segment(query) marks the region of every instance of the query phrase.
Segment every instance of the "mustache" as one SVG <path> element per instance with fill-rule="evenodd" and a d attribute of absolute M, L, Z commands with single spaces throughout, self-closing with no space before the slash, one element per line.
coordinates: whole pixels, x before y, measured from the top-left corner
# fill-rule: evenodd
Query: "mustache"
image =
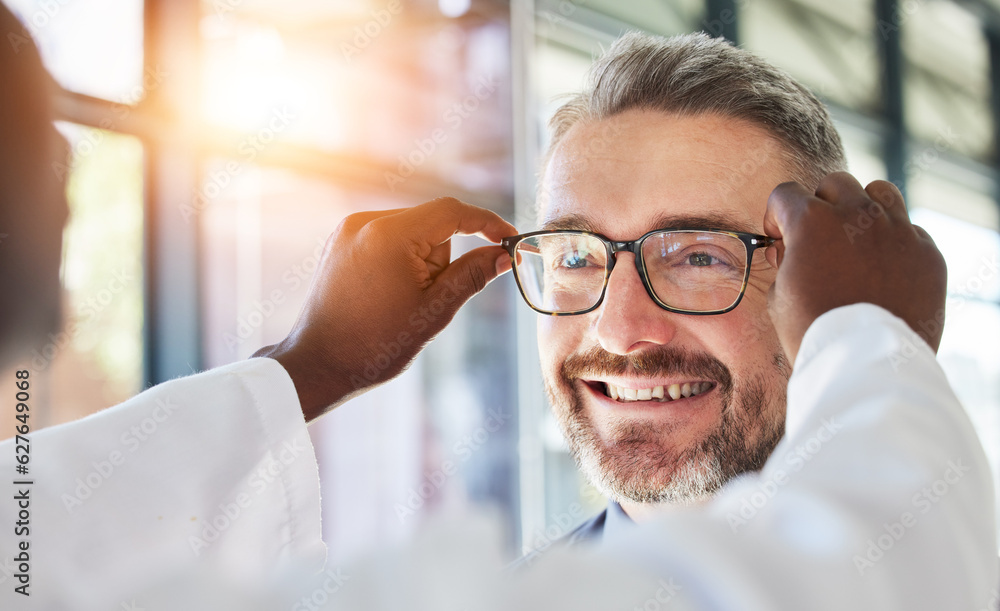
<path fill-rule="evenodd" d="M 563 363 L 560 369 L 561 376 L 565 380 L 596 377 L 602 375 L 652 377 L 680 376 L 717 381 L 720 391 L 727 395 L 730 391 L 733 383 L 730 369 L 718 359 L 706 353 L 697 353 L 671 346 L 664 346 L 640 351 L 627 355 L 612 354 L 595 345 L 583 352 L 571 355 Z"/>

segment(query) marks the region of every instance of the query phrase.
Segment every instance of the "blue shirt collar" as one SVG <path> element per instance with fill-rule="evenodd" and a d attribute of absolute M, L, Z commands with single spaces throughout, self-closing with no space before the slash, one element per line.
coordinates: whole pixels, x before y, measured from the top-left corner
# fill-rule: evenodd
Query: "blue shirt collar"
<path fill-rule="evenodd" d="M 620 539 L 626 532 L 635 527 L 634 521 L 626 514 L 621 506 L 616 502 L 613 501 L 608 504 L 604 526 L 601 539 L 602 543 L 613 541 Z"/>

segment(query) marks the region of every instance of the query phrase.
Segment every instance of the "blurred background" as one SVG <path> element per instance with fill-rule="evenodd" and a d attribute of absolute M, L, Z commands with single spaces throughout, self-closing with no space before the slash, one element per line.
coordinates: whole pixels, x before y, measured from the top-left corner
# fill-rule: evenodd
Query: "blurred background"
<path fill-rule="evenodd" d="M 57 424 L 93 413 L 158 382 L 245 358 L 288 333 L 303 299 L 323 241 L 345 215 L 356 211 L 411 206 L 447 194 L 493 209 L 525 231 L 534 229 L 532 209 L 537 160 L 547 141 L 545 125 L 563 94 L 579 90 L 592 57 L 624 31 L 636 29 L 666 35 L 702 30 L 733 40 L 790 72 L 829 103 L 847 148 L 851 169 L 862 182 L 889 178 L 904 190 L 913 218 L 931 233 L 948 260 L 950 299 L 940 360 L 974 421 L 995 470 L 1000 471 L 1000 246 L 998 235 L 1000 88 L 1000 1 L 892 0 L 510 0 L 2 0 L 20 17 L 61 88 L 56 101 L 60 129 L 71 142 L 71 160 L 52 169 L 67 187 L 72 215 L 65 232 L 65 330 L 32 354 L 30 366 L 42 392 L 33 412 L 37 426 Z M 508 554 L 546 546 L 606 503 L 579 476 L 546 405 L 538 369 L 533 312 L 523 305 L 509 275 L 475 298 L 401 378 L 338 409 L 310 427 L 321 467 L 325 537 L 335 562 L 409 533 L 429 510 L 477 504 L 497 508 L 508 524 Z M 479 244 L 475 238 L 457 239 L 455 253 Z"/>

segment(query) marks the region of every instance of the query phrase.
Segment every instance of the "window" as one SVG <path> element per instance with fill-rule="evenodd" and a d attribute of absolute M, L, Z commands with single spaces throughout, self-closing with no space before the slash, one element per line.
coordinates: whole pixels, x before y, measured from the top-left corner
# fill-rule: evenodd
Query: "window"
<path fill-rule="evenodd" d="M 945 150 L 980 159 L 986 159 L 994 153 L 993 128 L 989 107 L 990 94 L 988 48 L 980 22 L 961 7 L 949 2 L 926 3 L 900 4 L 902 41 L 906 66 L 904 83 L 906 123 L 913 136 L 925 142 L 933 142 Z"/>
<path fill-rule="evenodd" d="M 33 38 L 38 46 L 46 66 L 61 86 L 68 90 L 129 105 L 134 104 L 143 97 L 144 78 L 143 61 L 143 2 L 135 0 L 5 0 L 5 4 L 19 17 L 25 27 L 24 36 Z"/>
<path fill-rule="evenodd" d="M 41 350 L 41 359 L 33 359 L 31 365 L 48 375 L 49 388 L 48 405 L 53 423 L 75 419 L 129 398 L 143 388 L 142 324 L 143 271 L 141 258 L 143 227 L 142 194 L 142 146 L 135 137 L 64 123 L 58 126 L 69 141 L 72 152 L 67 166 L 58 166 L 58 172 L 65 171 L 70 218 L 64 233 L 64 258 L 62 277 L 65 291 L 63 331 Z"/>
<path fill-rule="evenodd" d="M 819 0 L 755 0 L 751 2 L 739 2 L 740 35 L 746 47 L 788 72 L 822 98 L 862 112 L 872 112 L 877 107 L 879 94 L 877 49 L 872 32 L 875 24 L 873 0 L 851 0 L 847 2 L 830 3 Z"/>
<path fill-rule="evenodd" d="M 63 267 L 63 328 L 33 350 L 26 364 L 40 380 L 36 417 L 39 427 L 74 420 L 124 400 L 141 390 L 144 384 L 143 311 L 144 282 L 143 255 L 144 211 L 143 142 L 119 131 L 133 117 L 134 105 L 141 101 L 155 78 L 143 78 L 143 3 L 96 0 L 70 3 L 15 0 L 6 3 L 21 20 L 25 30 L 6 41 L 15 44 L 30 37 L 36 41 L 44 62 L 60 86 L 70 91 L 59 94 L 62 121 L 56 124 L 68 142 L 65 161 L 53 164 L 53 178 L 65 185 L 71 214 L 64 232 Z M 98 120 L 80 110 L 84 93 L 107 111 Z"/>

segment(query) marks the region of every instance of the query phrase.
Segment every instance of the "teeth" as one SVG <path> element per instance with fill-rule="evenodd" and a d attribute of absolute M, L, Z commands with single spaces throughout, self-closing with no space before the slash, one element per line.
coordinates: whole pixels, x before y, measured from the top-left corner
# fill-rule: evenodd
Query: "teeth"
<path fill-rule="evenodd" d="M 710 390 L 713 386 L 711 382 L 689 382 L 681 384 L 673 384 L 666 386 L 656 386 L 651 388 L 637 389 L 621 387 L 610 384 L 605 384 L 605 394 L 614 400 L 624 402 L 656 400 L 662 402 L 691 397 Z"/>
<path fill-rule="evenodd" d="M 680 390 L 680 386 L 677 384 L 673 384 L 669 386 L 668 391 L 670 397 L 673 400 L 679 399 L 681 395 Z"/>

